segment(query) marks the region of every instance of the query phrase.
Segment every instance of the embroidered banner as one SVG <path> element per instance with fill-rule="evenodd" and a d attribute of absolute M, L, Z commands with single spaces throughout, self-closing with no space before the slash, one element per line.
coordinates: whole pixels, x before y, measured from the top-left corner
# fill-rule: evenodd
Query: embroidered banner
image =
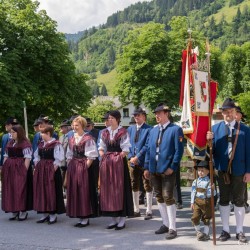
<path fill-rule="evenodd" d="M 197 58 L 197 54 L 191 48 L 191 43 L 189 43 L 187 49 L 183 51 L 182 56 L 182 77 L 181 81 L 180 102 L 180 106 L 182 106 L 182 111 L 180 125 L 187 140 L 187 148 L 188 152 L 192 159 L 204 160 L 206 153 L 206 134 L 209 129 L 209 111 L 211 116 L 215 101 L 216 97 L 217 89 L 217 83 L 213 81 L 209 81 L 209 77 L 208 72 L 198 71 Z"/>

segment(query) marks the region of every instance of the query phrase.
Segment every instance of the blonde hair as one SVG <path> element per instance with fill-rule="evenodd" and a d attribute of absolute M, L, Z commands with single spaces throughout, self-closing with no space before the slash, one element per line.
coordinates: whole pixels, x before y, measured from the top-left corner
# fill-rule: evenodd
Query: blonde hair
<path fill-rule="evenodd" d="M 75 118 L 72 123 L 76 122 L 80 124 L 81 125 L 83 129 L 85 129 L 87 125 L 87 122 L 85 118 L 81 116 L 79 116 Z"/>

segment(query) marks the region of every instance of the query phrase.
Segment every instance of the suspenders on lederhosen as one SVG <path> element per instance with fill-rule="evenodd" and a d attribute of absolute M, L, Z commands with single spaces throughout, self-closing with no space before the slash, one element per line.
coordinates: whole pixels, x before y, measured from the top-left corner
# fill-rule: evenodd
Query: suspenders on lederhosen
<path fill-rule="evenodd" d="M 196 196 L 197 192 L 204 193 L 205 197 L 204 199 L 208 198 L 207 197 L 207 189 L 209 185 L 209 181 L 207 184 L 205 187 L 206 188 L 197 188 L 197 180 L 199 179 L 196 179 L 196 187 L 195 198 L 196 200 Z"/>

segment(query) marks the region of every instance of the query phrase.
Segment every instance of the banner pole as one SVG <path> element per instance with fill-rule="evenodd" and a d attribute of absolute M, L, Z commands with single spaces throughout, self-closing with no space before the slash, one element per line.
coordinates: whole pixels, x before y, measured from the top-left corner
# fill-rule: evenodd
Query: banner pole
<path fill-rule="evenodd" d="M 212 140 L 210 140 L 208 141 L 209 151 L 209 162 L 210 174 L 211 194 L 211 202 L 212 222 L 212 227 L 213 241 L 213 245 L 216 245 L 216 229 L 215 220 L 214 201 L 214 180 L 213 161 L 213 145 Z M 206 41 L 206 51 L 208 70 L 208 88 L 209 94 L 208 92 L 209 100 L 209 131 L 211 131 L 211 123 L 213 112 L 212 108 L 211 107 L 211 89 L 210 82 L 211 78 L 210 65 L 210 51 L 208 39 Z"/>
<path fill-rule="evenodd" d="M 25 130 L 26 136 L 28 139 L 28 130 L 27 115 L 26 103 L 27 102 L 23 101 L 24 112 L 24 116 Z"/>

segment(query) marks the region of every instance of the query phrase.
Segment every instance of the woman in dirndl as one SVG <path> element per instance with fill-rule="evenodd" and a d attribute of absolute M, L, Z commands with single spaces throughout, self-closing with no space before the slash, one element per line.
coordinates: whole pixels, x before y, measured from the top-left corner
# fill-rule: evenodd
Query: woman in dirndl
<path fill-rule="evenodd" d="M 54 138 L 52 138 L 54 130 L 52 126 L 48 126 L 41 130 L 41 134 L 42 140 L 39 144 L 37 149 L 34 154 L 34 164 L 35 166 L 33 182 L 34 192 L 34 210 L 43 215 L 36 223 L 41 223 L 48 222 L 49 225 L 53 224 L 57 222 L 57 218 L 56 214 L 60 214 L 65 213 L 65 208 L 63 195 L 62 182 L 62 178 L 60 168 L 61 163 L 64 158 L 64 150 L 60 142 Z"/>
<path fill-rule="evenodd" d="M 121 113 L 117 110 L 109 112 L 109 122 L 110 126 L 102 131 L 99 146 L 99 153 L 101 158 L 100 167 L 100 207 L 101 215 L 111 217 L 111 222 L 105 229 L 110 229 L 121 230 L 125 228 L 125 220 L 126 216 L 133 216 L 134 214 L 131 184 L 126 157 L 129 151 L 130 143 L 129 135 L 125 128 L 119 125 L 121 117 Z"/>
<path fill-rule="evenodd" d="M 92 171 L 91 170 L 91 165 L 94 159 L 98 157 L 97 147 L 93 137 L 84 131 L 87 124 L 86 118 L 79 116 L 72 121 L 73 128 L 75 132 L 73 137 L 69 138 L 69 144 L 66 156 L 68 164 L 67 167 L 67 215 L 72 218 L 77 218 L 80 220 L 73 226 L 80 228 L 85 227 L 89 225 L 89 218 L 96 217 L 98 214 L 98 201 L 96 189 L 95 184 L 95 179 Z"/>
<path fill-rule="evenodd" d="M 2 207 L 3 211 L 8 212 L 12 212 L 12 217 L 9 218 L 9 220 L 13 220 L 17 219 L 20 221 L 26 220 L 28 215 L 27 210 L 32 210 L 32 171 L 30 163 L 32 156 L 32 147 L 30 142 L 25 135 L 25 131 L 21 125 L 14 125 L 11 130 L 11 135 L 12 139 L 8 143 L 5 150 L 3 167 L 2 168 Z"/>

